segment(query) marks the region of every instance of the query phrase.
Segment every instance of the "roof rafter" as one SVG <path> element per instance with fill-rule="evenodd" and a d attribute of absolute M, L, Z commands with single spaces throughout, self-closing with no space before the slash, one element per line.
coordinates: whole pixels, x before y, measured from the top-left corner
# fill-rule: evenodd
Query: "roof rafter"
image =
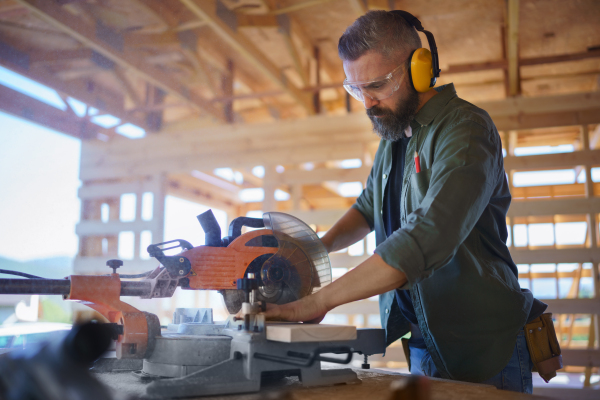
<path fill-rule="evenodd" d="M 264 56 L 249 39 L 237 32 L 225 22 L 217 15 L 217 1 L 209 1 L 195 2 L 192 0 L 180 0 L 189 10 L 202 20 L 232 47 L 238 53 L 248 60 L 252 65 L 258 69 L 274 83 L 280 87 L 306 109 L 309 114 L 315 114 L 308 96 L 286 79 L 279 69 Z"/>
<path fill-rule="evenodd" d="M 106 32 L 101 36 L 97 35 L 99 31 L 107 31 L 106 27 L 95 26 L 88 23 L 80 23 L 77 18 L 70 17 L 68 13 L 61 7 L 52 2 L 37 0 L 16 0 L 46 22 L 60 29 L 116 64 L 128 69 L 153 85 L 189 104 L 198 110 L 207 112 L 222 120 L 224 114 L 207 100 L 190 91 L 187 87 L 156 68 L 144 62 L 143 58 L 137 56 L 131 52 L 126 51 L 126 47 L 123 46 L 123 37 L 115 32 Z"/>

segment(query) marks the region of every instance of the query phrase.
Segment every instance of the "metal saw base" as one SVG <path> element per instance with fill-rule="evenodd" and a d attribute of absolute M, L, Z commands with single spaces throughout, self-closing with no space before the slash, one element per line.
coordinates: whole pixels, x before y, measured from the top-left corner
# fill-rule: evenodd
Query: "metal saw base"
<path fill-rule="evenodd" d="M 358 382 L 357 374 L 350 369 L 322 369 L 317 355 L 328 351 L 322 351 L 329 348 L 338 349 L 343 347 L 355 353 L 366 355 L 381 354 L 385 349 L 385 337 L 383 329 L 358 329 L 356 339 L 341 341 L 285 343 L 266 339 L 266 328 L 264 321 L 251 331 L 244 330 L 242 323 L 231 320 L 226 323 L 213 324 L 211 318 L 202 322 L 191 322 L 169 325 L 169 331 L 156 338 L 154 350 L 141 364 L 141 370 L 131 371 L 139 378 L 135 389 L 148 398 L 176 398 L 259 392 L 262 385 L 279 381 L 288 377 L 297 377 L 303 386 L 322 386 Z M 114 372 L 126 370 L 135 364 L 139 369 L 141 363 L 133 364 L 128 360 L 105 359 L 91 370 L 105 374 L 112 367 Z M 197 308 L 190 313 L 197 313 Z"/>

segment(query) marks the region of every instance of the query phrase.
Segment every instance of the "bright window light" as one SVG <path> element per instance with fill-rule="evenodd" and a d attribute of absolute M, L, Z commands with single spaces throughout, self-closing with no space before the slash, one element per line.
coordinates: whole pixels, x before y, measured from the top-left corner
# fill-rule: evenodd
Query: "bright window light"
<path fill-rule="evenodd" d="M 593 168 L 591 169 L 592 181 L 595 182 L 599 182 L 600 180 L 600 168 Z M 584 181 L 585 183 L 585 179 L 584 177 Z"/>
<path fill-rule="evenodd" d="M 528 229 L 529 239 L 529 244 L 532 246 L 549 246 L 554 244 L 554 225 L 551 223 L 544 223 L 540 224 L 530 224 Z"/>
<path fill-rule="evenodd" d="M 584 243 L 586 238 L 587 226 L 587 222 L 570 222 L 568 223 L 558 223 L 555 225 L 556 233 L 556 244 L 561 245 L 580 245 Z"/>
<path fill-rule="evenodd" d="M 341 196 L 346 197 L 358 197 L 362 193 L 363 189 L 363 184 L 360 182 L 346 182 L 338 185 L 338 192 Z"/>
<path fill-rule="evenodd" d="M 574 146 L 571 144 L 563 144 L 565 145 L 551 146 L 545 146 L 523 147 L 515 148 L 514 152 L 516 157 L 517 156 L 538 155 L 542 154 L 546 154 L 565 153 L 574 151 Z"/>
<path fill-rule="evenodd" d="M 236 184 L 241 185 L 244 183 L 244 178 L 242 173 L 238 171 L 235 171 L 233 177 Z"/>
<path fill-rule="evenodd" d="M 145 137 L 146 133 L 144 129 L 135 125 L 130 123 L 126 123 L 116 128 L 116 132 L 122 135 L 131 139 L 136 139 Z"/>
<path fill-rule="evenodd" d="M 366 236 L 367 244 L 367 253 L 370 255 L 374 254 L 376 247 L 376 241 L 375 232 L 373 231 Z"/>
<path fill-rule="evenodd" d="M 351 256 L 362 256 L 364 253 L 364 240 L 361 240 L 356 243 L 348 247 L 348 254 Z"/>
<path fill-rule="evenodd" d="M 275 167 L 277 173 L 282 173 L 286 170 L 285 169 L 282 165 L 277 165 L 276 168 Z"/>
<path fill-rule="evenodd" d="M 217 168 L 213 170 L 213 173 L 217 176 L 231 182 L 234 181 L 234 173 L 232 169 L 230 168 Z"/>
<path fill-rule="evenodd" d="M 577 183 L 585 183 L 586 181 L 586 173 L 585 169 L 582 169 L 577 177 Z M 594 180 L 593 177 L 593 171 L 592 174 L 592 180 Z"/>
<path fill-rule="evenodd" d="M 336 279 L 344 275 L 344 274 L 348 272 L 347 268 L 332 268 L 332 278 L 335 279 Z"/>
<path fill-rule="evenodd" d="M 244 202 L 260 202 L 264 200 L 264 190 L 261 188 L 251 188 L 247 189 L 244 189 L 240 190 L 239 195 L 240 200 Z"/>
<path fill-rule="evenodd" d="M 263 216 L 263 211 L 259 210 L 251 210 L 253 211 L 249 211 L 246 213 L 246 217 L 253 218 L 262 218 Z"/>
<path fill-rule="evenodd" d="M 256 177 L 263 178 L 265 174 L 265 169 L 264 167 L 259 165 L 260 166 L 257 166 L 253 167 L 252 172 Z"/>
<path fill-rule="evenodd" d="M 301 166 L 301 168 L 307 171 L 310 171 L 314 169 L 314 163 L 310 162 L 306 162 L 308 163 L 303 163 Z"/>
<path fill-rule="evenodd" d="M 101 203 L 101 221 L 104 223 L 108 222 L 109 218 L 109 214 L 110 208 L 108 204 L 107 203 L 103 203 L 102 205 Z"/>
<path fill-rule="evenodd" d="M 181 239 L 189 241 L 192 245 L 196 246 L 205 244 L 205 235 L 197 219 L 197 215 L 207 211 L 211 208 L 201 204 L 176 197 L 167 195 L 165 201 L 164 238 L 152 238 L 155 243 L 168 240 Z M 227 235 L 227 212 L 212 208 L 213 213 L 221 229 L 221 236 Z M 168 255 L 176 254 L 181 250 L 177 249 L 173 249 L 171 254 Z"/>
<path fill-rule="evenodd" d="M 23 76 L 3 67 L 0 67 L 0 84 L 26 95 L 36 99 L 63 111 L 67 109 L 67 105 L 63 101 L 55 90 Z"/>
<path fill-rule="evenodd" d="M 142 196 L 142 207 L 141 214 L 142 220 L 147 221 L 149 221 L 153 219 L 153 193 L 149 192 L 145 192 Z"/>
<path fill-rule="evenodd" d="M 556 281 L 554 278 L 538 278 L 532 280 L 531 290 L 536 298 L 543 299 L 548 299 L 557 298 L 557 294 Z"/>
<path fill-rule="evenodd" d="M 539 171 L 515 172 L 513 176 L 513 184 L 515 187 L 538 186 L 548 185 L 571 184 L 575 183 L 575 172 L 572 170 L 561 170 Z"/>
<path fill-rule="evenodd" d="M 517 268 L 519 273 L 525 273 L 529 272 L 529 265 L 527 264 L 517 264 Z"/>
<path fill-rule="evenodd" d="M 362 162 L 361 160 L 357 158 L 358 159 L 346 159 L 339 162 L 339 164 L 340 168 L 347 169 L 358 168 L 362 166 Z"/>
<path fill-rule="evenodd" d="M 552 264 L 546 263 L 548 264 L 531 264 L 531 272 L 534 273 L 546 273 L 555 272 L 556 270 L 556 264 Z"/>
<path fill-rule="evenodd" d="M 515 224 L 514 226 L 513 224 L 514 238 L 514 246 L 519 247 L 527 246 L 528 241 L 527 240 L 527 225 L 521 224 Z"/>
<path fill-rule="evenodd" d="M 84 117 L 87 113 L 87 105 L 84 103 L 78 100 L 71 97 L 68 97 L 66 101 L 69 105 L 75 114 L 79 117 Z"/>
<path fill-rule="evenodd" d="M 132 193 L 121 194 L 120 203 L 120 220 L 123 222 L 130 222 L 135 220 L 136 212 L 136 194 Z"/>
<path fill-rule="evenodd" d="M 140 258 L 143 259 L 150 259 L 150 256 L 147 250 L 148 246 L 153 243 L 152 242 L 152 232 L 148 230 L 146 230 L 141 232 L 140 237 Z"/>
<path fill-rule="evenodd" d="M 503 147 L 502 152 L 503 157 L 506 157 L 507 153 L 506 148 L 505 150 Z"/>
<path fill-rule="evenodd" d="M 125 260 L 132 260 L 134 257 L 134 240 L 135 242 L 134 232 L 130 231 L 119 232 L 118 241 L 118 255 L 120 259 Z"/>
<path fill-rule="evenodd" d="M 106 115 L 101 115 L 95 116 L 90 119 L 91 122 L 104 128 L 108 129 L 120 124 L 121 120 L 118 118 L 111 115 L 105 114 Z"/>
<path fill-rule="evenodd" d="M 89 107 L 88 110 L 88 115 L 93 116 L 97 115 L 99 112 L 99 110 L 97 108 L 93 107 Z"/>
<path fill-rule="evenodd" d="M 274 193 L 274 196 L 275 200 L 280 201 L 285 201 L 290 199 L 290 194 L 282 190 L 278 189 L 276 189 Z"/>

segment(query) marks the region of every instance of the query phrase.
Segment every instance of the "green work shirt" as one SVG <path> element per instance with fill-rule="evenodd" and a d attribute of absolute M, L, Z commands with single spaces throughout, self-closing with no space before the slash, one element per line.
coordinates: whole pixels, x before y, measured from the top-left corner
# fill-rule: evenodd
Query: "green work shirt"
<path fill-rule="evenodd" d="M 505 367 L 512 355 L 518 332 L 526 324 L 533 300 L 532 292 L 522 292 L 517 279 L 517 270 L 506 244 L 507 236 L 506 215 L 511 199 L 504 167 L 501 142 L 496 127 L 487 112 L 459 98 L 452 83 L 436 89 L 439 93 L 428 101 L 419 111 L 411 123 L 413 137 L 408 144 L 401 194 L 401 227 L 387 238 L 382 217 L 382 204 L 388 177 L 391 172 L 393 142 L 381 140 L 366 187 L 353 206 L 362 213 L 376 234 L 376 252 L 389 265 L 405 273 L 408 283 L 401 289 L 409 289 L 419 325 L 429 353 L 443 378 L 475 382 L 481 382 L 494 376 Z M 381 324 L 386 330 L 388 345 L 408 332 L 409 322 L 401 315 L 393 291 L 380 295 Z M 414 151 L 419 153 L 421 172 L 415 173 Z"/>

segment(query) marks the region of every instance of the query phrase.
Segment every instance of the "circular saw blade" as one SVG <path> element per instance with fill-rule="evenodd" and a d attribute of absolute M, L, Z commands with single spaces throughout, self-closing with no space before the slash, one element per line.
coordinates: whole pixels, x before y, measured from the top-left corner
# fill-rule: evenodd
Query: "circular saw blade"
<path fill-rule="evenodd" d="M 283 304 L 297 300 L 316 292 L 332 281 L 331 267 L 327 251 L 314 231 L 306 224 L 297 218 L 287 214 L 275 212 L 270 212 L 263 215 L 265 227 L 271 230 L 277 242 L 277 248 L 271 253 L 264 254 L 256 258 L 248 267 L 244 274 L 254 273 L 259 282 L 256 300 L 270 303 Z M 236 290 L 222 290 L 228 311 L 233 314 L 238 312 L 244 299 L 244 292 Z"/>
<path fill-rule="evenodd" d="M 270 253 L 264 254 L 254 259 L 247 268 L 245 274 L 253 273 L 258 281 L 258 290 L 256 296 L 256 301 L 264 301 L 268 303 L 283 304 L 297 300 L 308 295 L 312 292 L 315 275 L 314 267 L 309 258 L 298 245 L 290 241 L 279 240 L 279 245 L 276 253 Z M 245 296 L 242 290 L 224 290 L 220 291 L 224 298 L 225 305 L 229 313 L 234 314 L 240 310 Z"/>

